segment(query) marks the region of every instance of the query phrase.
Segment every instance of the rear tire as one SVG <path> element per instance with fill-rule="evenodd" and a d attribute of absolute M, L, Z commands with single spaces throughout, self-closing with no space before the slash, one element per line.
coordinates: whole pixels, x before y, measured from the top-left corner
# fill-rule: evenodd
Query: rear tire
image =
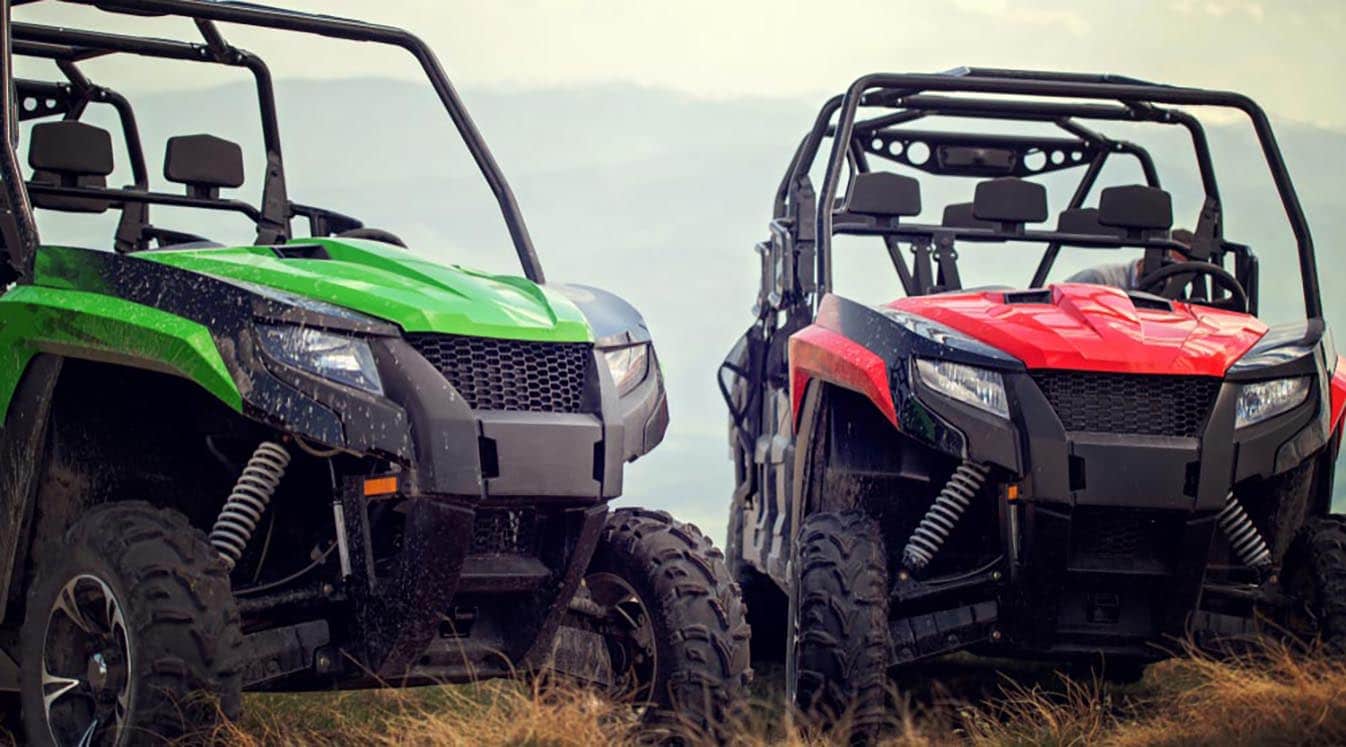
<path fill-rule="evenodd" d="M 1309 520 L 1301 529 L 1287 552 L 1282 571 L 1282 586 L 1286 593 L 1296 600 L 1299 608 L 1281 622 L 1285 630 L 1307 638 L 1318 638 L 1328 653 L 1339 656 L 1346 655 L 1346 516 L 1331 515 L 1323 518 Z"/>
<path fill-rule="evenodd" d="M 593 599 L 611 607 L 614 601 L 600 599 L 599 582 L 610 588 L 619 581 L 634 595 L 628 618 L 648 617 L 655 661 L 636 668 L 642 681 L 631 683 L 648 709 L 644 718 L 648 729 L 687 736 L 694 740 L 724 741 L 719 728 L 743 706 L 750 677 L 750 631 L 740 593 L 719 550 L 694 526 L 676 521 L 668 513 L 638 509 L 619 509 L 610 516 L 585 578 Z"/>
<path fill-rule="evenodd" d="M 39 551 L 20 638 L 22 715 L 29 743 L 36 745 L 73 744 L 93 724 L 95 744 L 123 745 L 166 742 L 186 734 L 207 734 L 222 718 L 235 719 L 241 711 L 240 623 L 226 567 L 203 535 L 176 512 L 157 509 L 145 503 L 129 502 L 94 507 L 67 532 L 63 542 L 51 542 Z"/>
<path fill-rule="evenodd" d="M 806 717 L 827 726 L 837 723 L 848 724 L 852 742 L 872 740 L 887 719 L 888 670 L 891 664 L 890 639 L 888 627 L 888 577 L 885 545 L 877 522 L 859 510 L 814 514 L 803 520 L 791 561 L 793 580 L 789 603 L 789 643 L 787 653 L 787 687 L 791 703 Z"/>

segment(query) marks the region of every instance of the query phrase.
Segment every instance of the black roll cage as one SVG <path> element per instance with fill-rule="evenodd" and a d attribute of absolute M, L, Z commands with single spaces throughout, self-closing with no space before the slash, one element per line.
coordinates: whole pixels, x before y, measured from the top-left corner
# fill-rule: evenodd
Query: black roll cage
<path fill-rule="evenodd" d="M 1255 280 L 1256 260 L 1247 247 L 1224 241 L 1218 184 L 1205 130 L 1197 116 L 1169 106 L 1208 106 L 1238 109 L 1250 119 L 1297 242 L 1306 314 L 1311 320 L 1323 316 L 1311 233 L 1268 118 L 1256 103 L 1241 94 L 1155 84 L 1127 77 L 982 68 L 962 68 L 939 74 L 870 74 L 857 79 L 844 94 L 826 101 L 795 153 L 774 197 L 772 228 L 776 240 L 793 233 L 798 264 L 793 297 L 815 306 L 832 288 L 832 237 L 839 233 L 882 235 L 907 294 L 926 293 L 931 284 L 922 285 L 920 264 L 908 270 L 896 242 L 913 241 L 919 261 L 955 241 L 1030 241 L 1048 245 L 1032 278 L 1032 287 L 1043 286 L 1062 246 L 1141 247 L 1147 250 L 1147 270 L 1161 261 L 1165 250 L 1182 246 L 1164 238 L 1124 238 L 1045 231 L 905 225 L 893 229 L 852 222 L 838 203 L 841 175 L 849 167 L 859 174 L 869 170 L 868 159 L 875 156 L 930 173 L 961 175 L 937 163 L 932 150 L 942 144 L 1006 148 L 1019 153 L 1061 151 L 1063 159 L 1030 172 L 1019 162 L 1011 176 L 1032 176 L 1070 168 L 1085 169 L 1067 208 L 1082 207 L 1111 153 L 1136 158 L 1149 186 L 1161 186 L 1149 151 L 1135 143 L 1107 138 L 1076 120 L 1146 122 L 1183 126 L 1191 139 L 1205 198 L 1196 232 L 1200 258 L 1220 263 L 1226 252 Z M 906 124 L 936 116 L 1051 123 L 1072 137 L 1054 138 L 967 134 L 901 128 Z M 832 139 L 824 182 L 815 196 L 808 174 L 826 138 Z M 920 141 L 932 149 L 929 159 L 919 163 L 907 157 L 907 144 Z M 856 119 L 861 106 L 893 109 L 877 117 Z M 991 98 L 986 95 L 1031 97 L 1035 98 Z"/>
<path fill-rule="evenodd" d="M 290 202 L 286 190 L 274 90 L 268 66 L 256 55 L 228 44 L 215 24 L 228 23 L 395 46 L 412 54 L 421 66 L 477 166 L 495 196 L 526 277 L 535 282 L 545 282 L 545 276 L 518 204 L 496 161 L 434 53 L 420 38 L 402 29 L 329 16 L 302 13 L 229 0 L 61 0 L 109 12 L 190 18 L 202 35 L 199 43 L 11 22 L 11 7 L 43 0 L 0 0 L 0 86 L 13 94 L 0 96 L 0 114 L 6 133 L 4 148 L 0 148 L 0 179 L 3 183 L 3 201 L 0 205 L 0 234 L 16 281 L 30 280 L 39 239 L 29 192 L 100 199 L 124 210 L 116 241 L 119 250 L 130 251 L 131 235 L 147 225 L 146 205 L 155 204 L 237 212 L 256 222 L 260 244 L 278 243 L 290 238 L 290 220 L 307 217 L 313 236 L 362 226 L 358 220 L 329 210 Z M 148 179 L 139 133 L 131 106 L 119 93 L 90 83 L 77 63 L 112 54 L 126 54 L 236 66 L 250 70 L 256 82 L 267 163 L 260 207 L 238 200 L 213 199 L 147 191 Z M 16 150 L 19 120 L 56 115 L 77 119 L 91 102 L 111 104 L 119 114 L 131 162 L 134 184 L 126 189 L 83 188 L 25 184 Z M 12 59 L 16 55 L 52 59 L 67 80 L 63 83 L 14 80 Z M 26 112 L 20 101 L 33 101 Z"/>

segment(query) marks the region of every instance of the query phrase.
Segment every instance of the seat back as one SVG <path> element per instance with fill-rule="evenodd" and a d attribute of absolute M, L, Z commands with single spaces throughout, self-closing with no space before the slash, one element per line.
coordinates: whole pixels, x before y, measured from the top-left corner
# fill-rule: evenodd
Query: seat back
<path fill-rule="evenodd" d="M 975 189 L 972 213 L 977 220 L 995 222 L 1005 231 L 1021 231 L 1025 224 L 1043 222 L 1047 217 L 1047 200 L 1045 186 L 1014 177 L 1003 177 L 978 183 Z"/>
<path fill-rule="evenodd" d="M 1064 209 L 1058 217 L 1057 232 L 1093 236 L 1124 237 L 1126 231 L 1114 226 L 1108 226 L 1101 223 L 1099 217 L 1099 210 L 1095 208 Z"/>
<path fill-rule="evenodd" d="M 978 219 L 973 213 L 973 202 L 949 204 L 943 210 L 941 225 L 945 227 L 952 228 L 995 229 L 998 225 L 992 221 Z"/>
<path fill-rule="evenodd" d="M 1173 221 L 1172 203 L 1170 194 L 1160 188 L 1139 185 L 1109 187 L 1100 192 L 1098 221 L 1103 225 L 1123 229 L 1129 237 L 1137 238 L 1161 235 L 1171 228 Z"/>
<path fill-rule="evenodd" d="M 889 172 L 866 172 L 855 175 L 852 180 L 844 208 L 849 213 L 887 219 L 916 216 L 921 213 L 921 202 L 919 182 L 914 178 Z"/>
<path fill-rule="evenodd" d="M 167 143 L 164 165 L 164 177 L 169 181 L 186 185 L 188 196 L 214 199 L 219 197 L 220 188 L 236 188 L 244 184 L 244 169 L 242 149 L 238 144 L 207 134 L 171 137 Z"/>
<path fill-rule="evenodd" d="M 30 132 L 28 159 L 33 172 L 32 183 L 37 184 L 68 187 L 103 188 L 107 186 L 106 177 L 112 173 L 114 165 L 110 133 L 103 129 L 77 121 L 67 120 L 35 124 Z M 104 213 L 111 204 L 108 200 L 52 195 L 33 194 L 30 199 L 34 207 L 68 212 L 91 213 Z"/>

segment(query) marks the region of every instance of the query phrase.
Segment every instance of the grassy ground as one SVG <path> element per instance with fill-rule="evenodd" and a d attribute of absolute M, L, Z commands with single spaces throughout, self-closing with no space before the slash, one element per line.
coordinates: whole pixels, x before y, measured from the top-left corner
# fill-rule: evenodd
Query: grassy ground
<path fill-rule="evenodd" d="M 896 745 L 1191 745 L 1346 744 L 1346 663 L 1322 658 L 1300 658 L 1276 650 L 1230 663 L 1197 657 L 1172 660 L 1149 667 L 1142 682 L 1124 686 L 1066 680 L 1050 669 L 967 658 L 939 662 L 901 681 L 889 741 Z M 541 693 L 516 683 L 490 683 L 478 686 L 324 695 L 255 696 L 248 701 L 249 715 L 230 736 L 238 745 L 285 744 L 541 745 L 570 746 L 629 743 L 637 736 L 627 710 L 581 692 Z M 735 725 L 736 742 L 745 745 L 830 745 L 836 736 L 792 727 L 782 705 L 782 671 L 766 669 L 756 679 L 753 709 Z"/>
<path fill-rule="evenodd" d="M 1126 686 L 1071 681 L 1046 668 L 960 657 L 935 663 L 900 681 L 887 743 L 894 745 L 1101 745 L 1132 746 L 1346 744 L 1346 662 L 1314 657 L 1296 657 L 1277 651 L 1231 662 L 1186 657 L 1150 666 L 1141 682 Z M 248 747 L 256 745 L 413 745 L 465 747 L 480 745 L 560 747 L 633 743 L 638 736 L 629 710 L 578 690 L 540 692 L 513 681 L 470 686 L 308 695 L 250 695 L 244 720 L 218 735 L 224 743 Z M 821 747 L 837 743 L 836 736 L 792 725 L 782 705 L 781 671 L 759 670 L 752 709 L 734 724 L 735 744 L 757 746 Z"/>

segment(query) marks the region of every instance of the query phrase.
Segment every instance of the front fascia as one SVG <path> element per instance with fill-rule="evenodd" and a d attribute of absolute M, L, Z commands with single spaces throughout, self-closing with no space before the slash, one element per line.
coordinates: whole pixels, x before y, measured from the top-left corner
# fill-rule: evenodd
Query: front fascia
<path fill-rule="evenodd" d="M 1328 372 L 1319 330 L 1307 329 L 1284 337 L 1297 340 L 1304 353 L 1288 357 L 1283 344 L 1273 351 L 1273 340 L 1248 352 L 1250 357 L 1278 361 L 1275 366 L 1246 365 L 1229 370 L 1201 436 L 1192 439 L 1067 432 L 1028 369 L 1015 358 L 932 321 L 900 309 L 877 310 L 833 296 L 825 297 L 814 325 L 794 339 L 819 350 L 795 360 L 800 347 L 792 340 L 792 383 L 797 393 L 825 367 L 813 358 L 830 354 L 833 368 L 860 358 L 839 348 L 839 343 L 863 352 L 865 358 L 884 364 L 869 366 L 887 376 L 896 427 L 918 441 L 949 455 L 998 465 L 1025 480 L 1025 495 L 1042 500 L 1072 504 L 1147 506 L 1151 508 L 1218 509 L 1235 480 L 1281 473 L 1314 454 L 1330 437 L 1330 416 L 1340 418 L 1332 391 L 1341 385 Z M 927 388 L 911 370 L 915 358 L 941 359 L 998 371 L 1005 382 L 1011 419 L 1007 421 Z M 1234 430 L 1234 412 L 1242 381 L 1294 375 L 1313 377 L 1314 391 L 1303 405 L 1256 426 Z M 828 380 L 876 399 L 866 387 L 833 376 Z M 851 376 L 865 385 L 867 377 Z M 875 406 L 883 413 L 882 399 Z"/>

